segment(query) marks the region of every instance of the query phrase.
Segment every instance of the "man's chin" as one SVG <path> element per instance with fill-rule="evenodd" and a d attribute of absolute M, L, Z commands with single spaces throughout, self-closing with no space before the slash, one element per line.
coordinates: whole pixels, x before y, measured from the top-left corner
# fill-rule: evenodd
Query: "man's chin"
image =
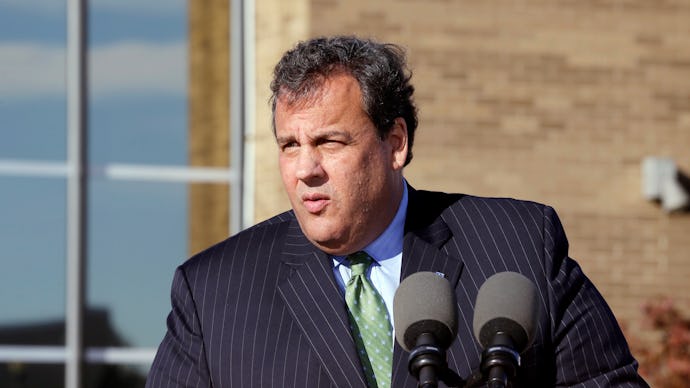
<path fill-rule="evenodd" d="M 350 253 L 348 244 L 347 244 L 341 239 L 335 238 L 332 236 L 326 236 L 321 233 L 316 234 L 306 234 L 307 238 L 318 248 L 328 254 L 338 256 L 345 255 Z"/>

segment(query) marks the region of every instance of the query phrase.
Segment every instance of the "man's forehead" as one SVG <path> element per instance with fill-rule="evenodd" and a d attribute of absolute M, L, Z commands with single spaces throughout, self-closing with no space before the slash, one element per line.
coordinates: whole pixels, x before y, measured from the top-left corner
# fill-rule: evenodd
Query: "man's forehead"
<path fill-rule="evenodd" d="M 277 104 L 281 104 L 290 109 L 297 109 L 321 102 L 326 95 L 341 94 L 343 97 L 352 92 L 356 89 L 357 94 L 361 91 L 356 79 L 349 73 L 343 71 L 330 74 L 326 76 L 320 75 L 312 78 L 304 82 L 296 89 L 292 89 L 286 86 L 280 88 L 277 98 Z"/>
<path fill-rule="evenodd" d="M 292 91 L 285 89 L 281 89 L 281 93 L 278 95 L 276 107 L 281 107 L 286 110 L 296 110 L 316 104 L 323 100 L 324 90 L 323 86 L 315 87 L 308 90 Z"/>

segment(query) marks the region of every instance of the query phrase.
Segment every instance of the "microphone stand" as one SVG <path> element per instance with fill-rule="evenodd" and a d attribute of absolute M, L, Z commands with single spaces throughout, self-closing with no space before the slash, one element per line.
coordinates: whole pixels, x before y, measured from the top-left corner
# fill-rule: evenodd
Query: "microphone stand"
<path fill-rule="evenodd" d="M 418 379 L 418 387 L 423 388 L 434 388 L 438 387 L 438 375 L 447 368 L 446 363 L 444 350 L 437 346 L 434 336 L 429 333 L 423 333 L 416 339 L 416 345 L 409 354 L 408 368 L 410 373 Z"/>
<path fill-rule="evenodd" d="M 408 370 L 418 380 L 418 388 L 437 388 L 439 380 L 444 382 L 446 386 L 455 388 L 466 387 L 466 381 L 448 367 L 445 358 L 445 349 L 436 345 L 435 337 L 429 333 L 423 333 L 417 339 L 415 348 L 410 352 L 408 364 Z"/>
<path fill-rule="evenodd" d="M 515 346 L 511 337 L 503 332 L 498 332 L 493 338 L 489 346 L 482 352 L 481 369 L 482 375 L 486 377 L 486 383 L 489 388 L 506 388 L 509 381 L 515 377 L 520 364 L 520 356 L 518 352 L 514 350 Z"/>

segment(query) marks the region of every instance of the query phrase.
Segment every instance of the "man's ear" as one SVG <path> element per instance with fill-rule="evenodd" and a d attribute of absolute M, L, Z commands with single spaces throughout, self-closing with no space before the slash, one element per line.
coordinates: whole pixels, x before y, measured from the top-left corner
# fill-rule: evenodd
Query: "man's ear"
<path fill-rule="evenodd" d="M 388 133 L 387 140 L 391 148 L 392 158 L 392 166 L 394 170 L 401 170 L 405 164 L 408 152 L 408 135 L 406 123 L 402 116 L 395 119 L 391 129 Z"/>

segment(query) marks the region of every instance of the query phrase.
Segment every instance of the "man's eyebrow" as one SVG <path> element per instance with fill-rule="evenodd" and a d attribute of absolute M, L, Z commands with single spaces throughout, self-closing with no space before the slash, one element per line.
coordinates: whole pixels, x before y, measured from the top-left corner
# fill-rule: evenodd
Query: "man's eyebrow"
<path fill-rule="evenodd" d="M 327 130 L 325 131 L 316 133 L 308 135 L 308 138 L 313 140 L 316 139 L 323 139 L 339 137 L 349 141 L 352 137 L 350 133 L 346 131 L 336 130 Z M 293 135 L 289 135 L 285 136 L 276 136 L 276 140 L 278 144 L 282 144 L 296 140 L 296 137 Z"/>
<path fill-rule="evenodd" d="M 287 136 L 276 136 L 276 140 L 278 144 L 283 143 L 295 140 L 295 137 L 291 135 Z"/>
<path fill-rule="evenodd" d="M 328 130 L 323 132 L 322 132 L 309 137 L 316 138 L 323 138 L 342 137 L 346 139 L 350 139 L 352 137 L 350 132 L 338 130 Z"/>

